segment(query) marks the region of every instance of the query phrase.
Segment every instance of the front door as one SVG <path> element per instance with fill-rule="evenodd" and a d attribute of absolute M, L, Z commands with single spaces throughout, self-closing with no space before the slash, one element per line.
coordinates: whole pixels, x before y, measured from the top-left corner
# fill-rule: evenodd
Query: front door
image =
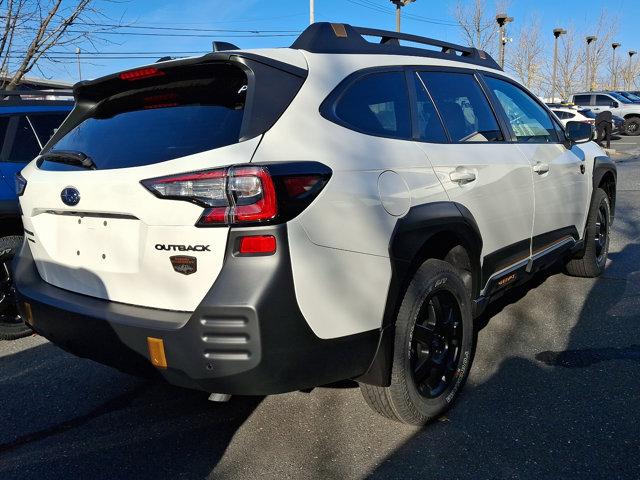
<path fill-rule="evenodd" d="M 441 181 L 451 201 L 459 203 L 470 211 L 478 225 L 483 241 L 482 290 L 490 278 L 517 265 L 526 264 L 530 255 L 530 246 L 534 201 L 530 162 L 520 152 L 517 145 L 507 142 L 494 112 L 476 76 L 463 71 L 435 71 L 418 71 L 418 102 L 421 91 L 427 93 L 433 99 L 447 132 L 449 143 L 439 143 L 420 144 Z M 434 131 L 429 123 L 425 122 L 425 130 Z"/>
<path fill-rule="evenodd" d="M 535 213 L 533 229 L 532 255 L 569 244 L 582 237 L 589 203 L 588 177 L 585 173 L 585 160 L 582 152 L 576 145 L 571 149 L 566 148 L 564 141 L 558 134 L 559 128 L 544 107 L 525 90 L 510 81 L 485 74 L 485 81 L 502 108 L 511 128 L 513 137 L 523 155 L 531 163 L 535 201 Z"/>

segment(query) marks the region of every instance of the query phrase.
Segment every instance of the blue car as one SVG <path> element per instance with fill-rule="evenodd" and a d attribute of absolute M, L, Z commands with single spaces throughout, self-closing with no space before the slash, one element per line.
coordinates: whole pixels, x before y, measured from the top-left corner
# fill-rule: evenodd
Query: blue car
<path fill-rule="evenodd" d="M 22 243 L 23 228 L 16 194 L 15 179 L 16 174 L 37 155 L 72 109 L 73 103 L 71 92 L 14 91 L 10 92 L 0 91 L 0 280 L 0 339 L 10 340 L 28 335 L 30 331 L 16 310 L 11 269 L 11 261 Z"/>

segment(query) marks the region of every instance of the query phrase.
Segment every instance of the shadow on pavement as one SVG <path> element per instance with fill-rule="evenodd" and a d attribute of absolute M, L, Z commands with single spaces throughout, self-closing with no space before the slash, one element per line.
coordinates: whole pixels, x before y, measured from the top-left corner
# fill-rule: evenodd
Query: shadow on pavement
<path fill-rule="evenodd" d="M 628 244 L 623 251 L 610 255 L 611 262 L 604 276 L 596 280 L 577 280 L 593 283 L 565 350 L 533 352 L 536 362 L 516 355 L 505 359 L 488 381 L 469 387 L 444 423 L 437 422 L 420 431 L 390 456 L 371 474 L 371 478 L 439 478 L 452 471 L 454 478 L 637 478 L 640 474 L 639 402 L 640 398 L 640 285 L 627 270 L 626 279 L 611 277 L 613 271 L 640 268 L 640 244 Z M 533 280 L 531 284 L 515 289 L 493 306 L 489 317 L 525 296 L 532 289 L 549 280 L 561 288 L 567 284 L 554 278 L 556 271 Z M 568 288 L 555 294 L 560 300 L 551 299 L 550 313 L 562 313 L 562 299 L 569 301 L 573 291 Z M 519 336 L 516 321 L 502 341 L 508 343 L 510 336 Z M 550 311 L 541 306 L 538 317 Z M 522 329 L 531 327 L 525 320 Z M 617 266 L 618 260 L 626 265 Z"/>
<path fill-rule="evenodd" d="M 86 360 L 74 359 L 70 363 L 68 354 L 47 343 L 0 359 L 0 389 L 1 393 L 0 424 L 0 478 L 205 478 L 213 469 L 225 451 L 237 428 L 244 423 L 261 401 L 260 397 L 239 397 L 229 404 L 212 404 L 205 393 L 171 387 L 134 378 Z M 57 436 L 64 433 L 63 442 Z"/>

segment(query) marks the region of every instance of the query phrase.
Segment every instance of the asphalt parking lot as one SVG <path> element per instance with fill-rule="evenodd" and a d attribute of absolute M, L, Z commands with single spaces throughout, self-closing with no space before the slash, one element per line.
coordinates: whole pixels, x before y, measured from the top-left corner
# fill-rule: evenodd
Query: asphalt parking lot
<path fill-rule="evenodd" d="M 455 408 L 445 417 L 423 429 L 408 427 L 379 418 L 366 407 L 356 386 L 348 382 L 324 388 L 262 398 L 235 398 L 228 404 L 211 404 L 204 394 L 146 382 L 88 361 L 75 358 L 36 336 L 13 342 L 0 342 L 0 478 L 56 479 L 61 478 L 324 478 L 640 478 L 640 174 L 640 157 L 631 158 L 628 153 L 640 153 L 640 137 L 623 137 L 611 146 L 628 155 L 616 157 L 619 164 L 618 205 L 606 275 L 596 280 L 569 278 L 556 271 L 538 277 L 529 287 L 517 289 L 494 305 L 479 323 L 479 347 L 467 387 Z"/>

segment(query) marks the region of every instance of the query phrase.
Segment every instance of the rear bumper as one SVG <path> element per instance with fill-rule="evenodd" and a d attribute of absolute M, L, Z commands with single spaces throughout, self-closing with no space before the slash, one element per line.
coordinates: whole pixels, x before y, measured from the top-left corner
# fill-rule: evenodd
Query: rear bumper
<path fill-rule="evenodd" d="M 161 377 L 173 384 L 213 392 L 246 395 L 264 395 L 308 388 L 362 375 L 370 366 L 381 336 L 378 330 L 327 340 L 318 338 L 309 327 L 299 309 L 295 296 L 288 250 L 286 225 L 256 229 L 237 229 L 230 232 L 224 266 L 215 283 L 195 311 L 191 313 L 159 310 L 116 303 L 67 291 L 44 282 L 38 274 L 28 244 L 24 244 L 15 264 L 15 277 L 23 315 L 34 330 L 69 352 L 137 375 Z M 277 254 L 266 257 L 236 257 L 233 253 L 237 237 L 252 233 L 275 235 L 277 240 Z M 149 359 L 147 337 L 163 339 L 168 369 L 158 369 L 152 366 Z"/>

